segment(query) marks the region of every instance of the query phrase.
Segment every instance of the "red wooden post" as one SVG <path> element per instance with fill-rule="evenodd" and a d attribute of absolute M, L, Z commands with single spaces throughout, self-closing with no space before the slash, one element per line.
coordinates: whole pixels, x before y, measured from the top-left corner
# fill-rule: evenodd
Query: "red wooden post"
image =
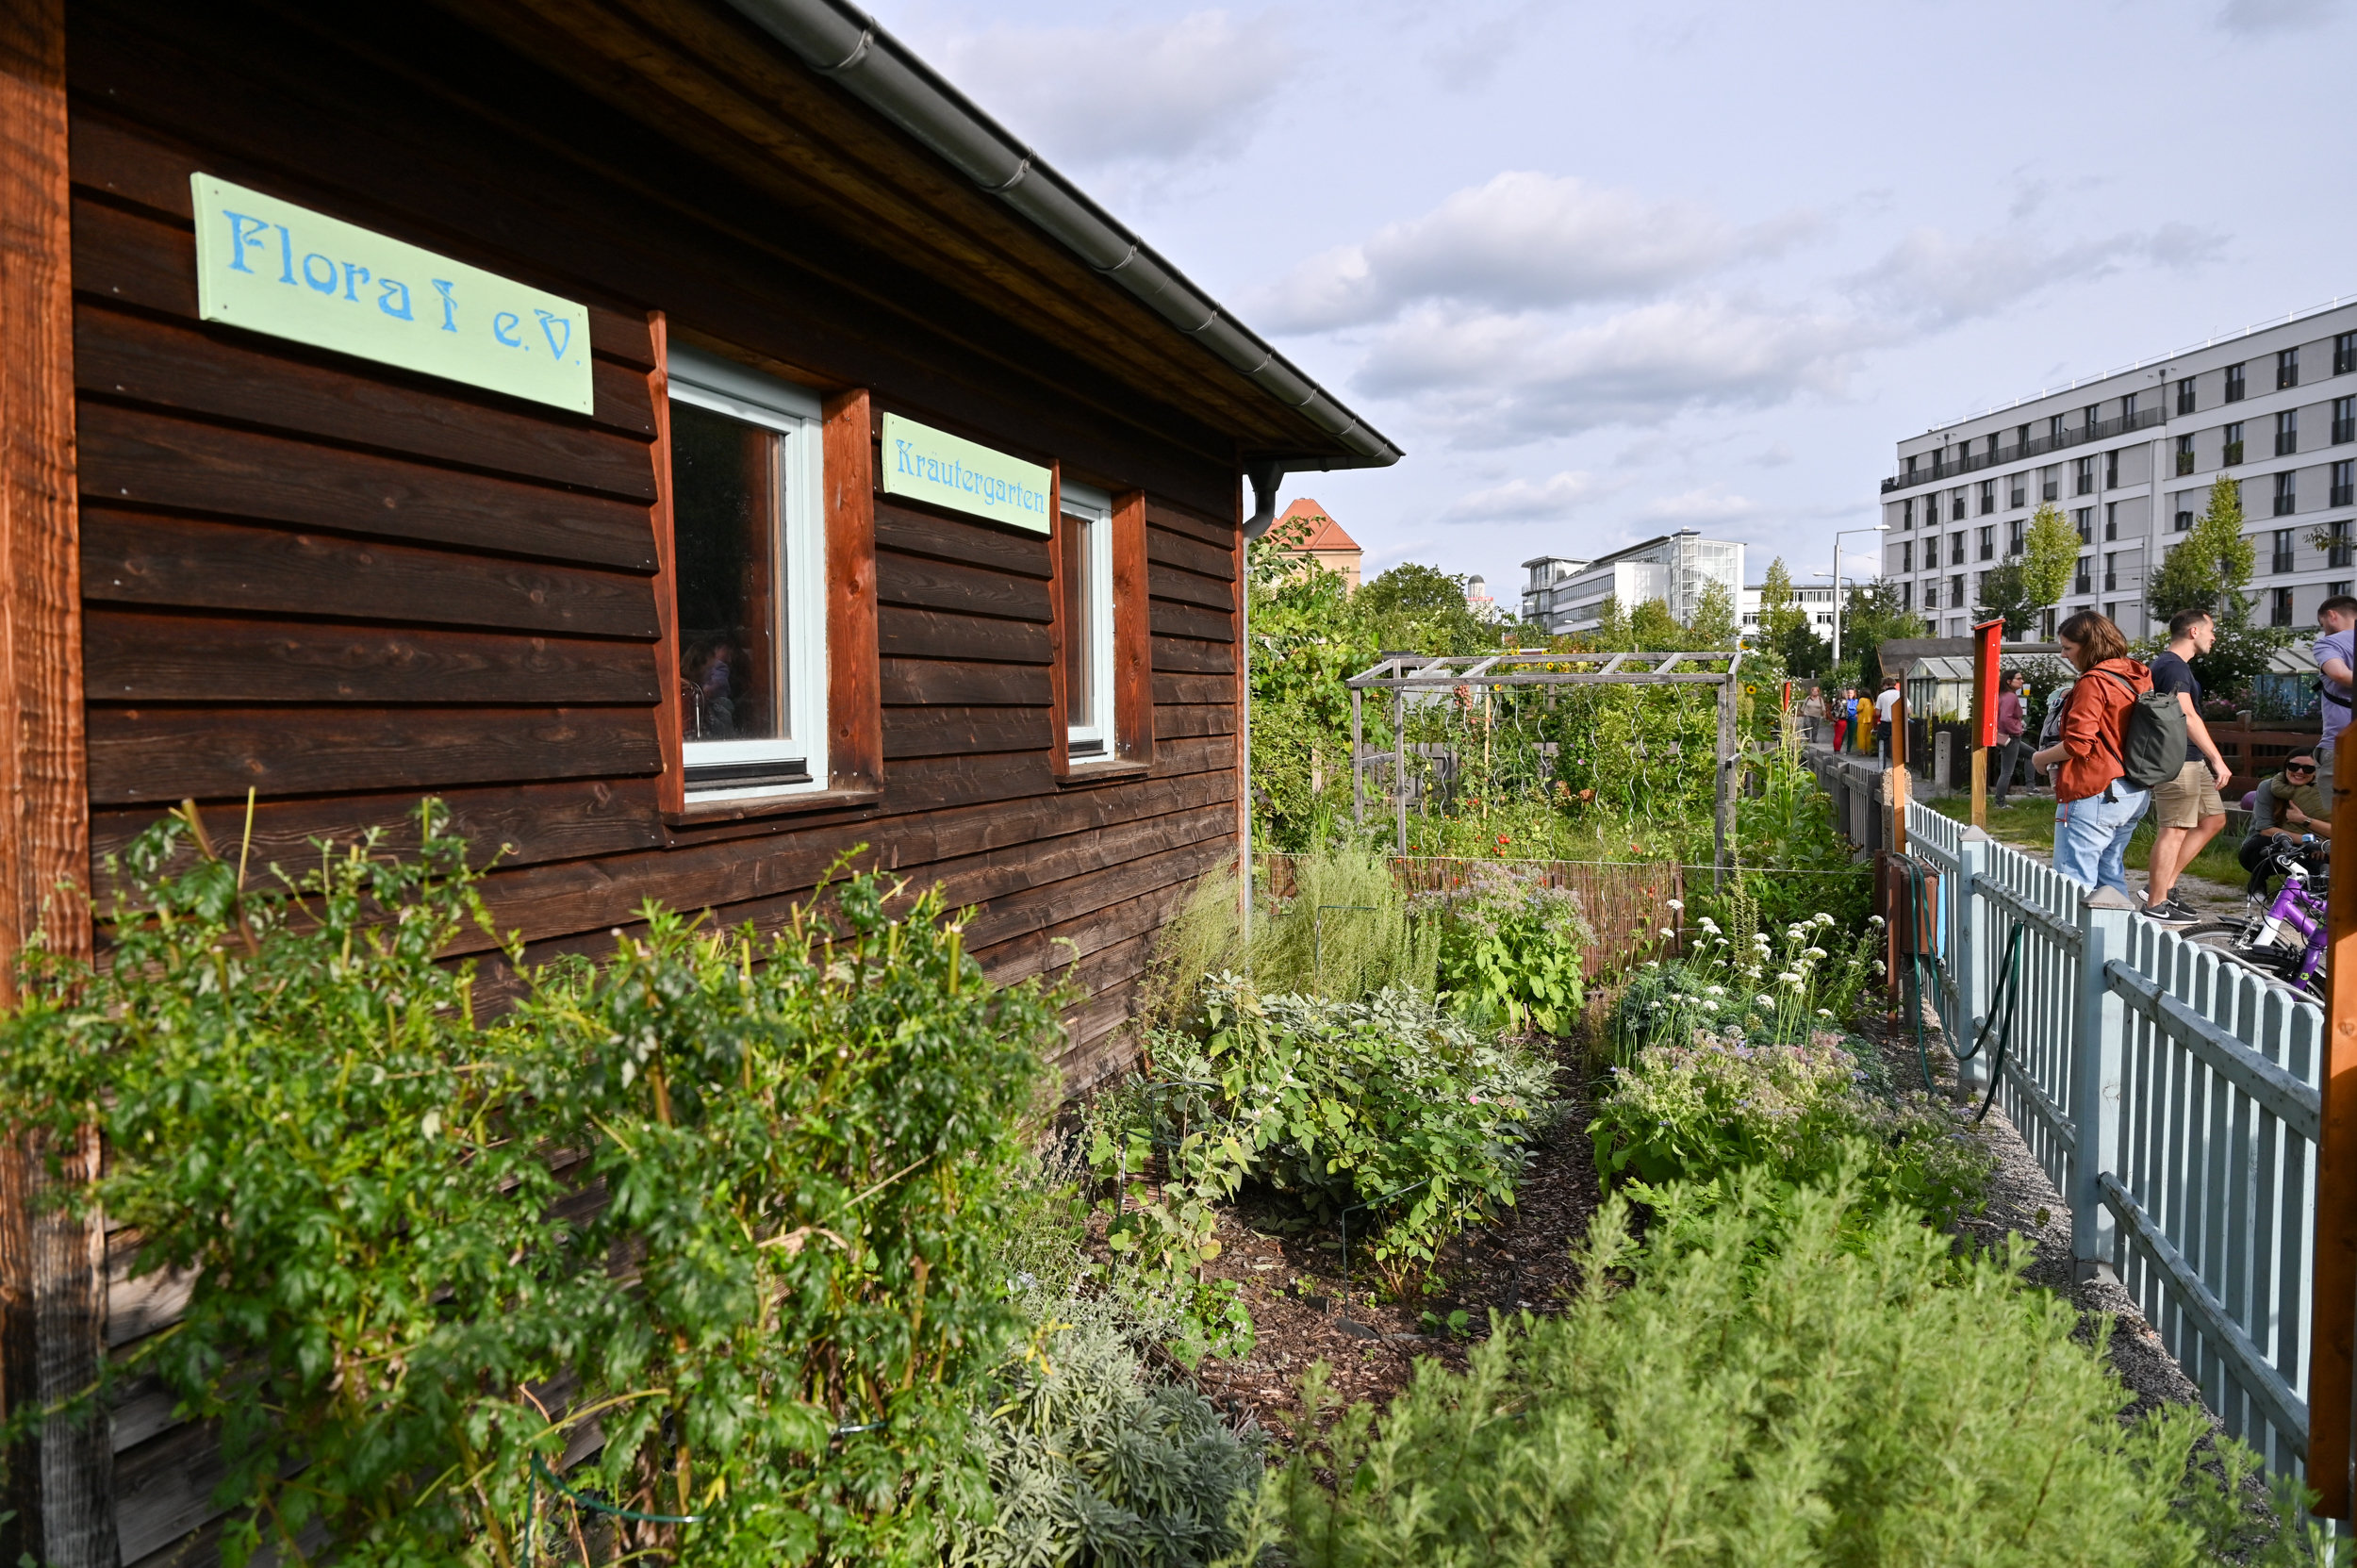
<path fill-rule="evenodd" d="M 2357 874 L 2335 879 L 2329 893 L 2328 1024 L 2322 1089 L 2313 1280 L 2308 1482 L 2320 1495 L 2315 1510 L 2323 1517 L 2351 1518 L 2351 1420 L 2353 1352 L 2357 1352 Z M 2343 731 L 2337 739 L 2332 819 L 2336 842 L 2357 842 L 2357 725 Z"/>

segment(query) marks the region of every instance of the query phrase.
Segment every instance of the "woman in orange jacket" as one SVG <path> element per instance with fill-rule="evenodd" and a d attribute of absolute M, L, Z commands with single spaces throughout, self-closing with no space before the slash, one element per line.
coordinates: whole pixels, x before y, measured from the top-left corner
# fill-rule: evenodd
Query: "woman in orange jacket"
<path fill-rule="evenodd" d="M 2151 688 L 2148 668 L 2129 657 L 2124 636 L 2108 618 L 2090 610 L 2072 615 L 2059 626 L 2056 636 L 2065 656 L 2085 677 L 2075 682 L 2067 699 L 2060 739 L 2032 757 L 2034 768 L 2055 769 L 2056 819 L 2052 862 L 2057 870 L 2087 887 L 2110 886 L 2130 895 L 2124 870 L 2125 849 L 2149 802 L 2150 792 L 2130 786 L 2124 776 L 2125 718 L 2136 697 Z"/>

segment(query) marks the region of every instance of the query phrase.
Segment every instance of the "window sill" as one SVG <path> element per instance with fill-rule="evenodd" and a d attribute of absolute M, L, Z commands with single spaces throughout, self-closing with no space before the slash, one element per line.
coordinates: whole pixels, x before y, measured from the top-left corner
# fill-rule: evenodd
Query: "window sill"
<path fill-rule="evenodd" d="M 849 789 L 799 792 L 687 804 L 683 810 L 664 813 L 664 821 L 670 827 L 686 827 L 773 817 L 877 805 L 882 801 L 882 789 Z"/>
<path fill-rule="evenodd" d="M 1126 762 L 1122 763 L 1084 763 L 1070 767 L 1066 770 L 1056 775 L 1055 781 L 1060 787 L 1076 787 L 1140 779 L 1151 774 L 1151 763 Z"/>

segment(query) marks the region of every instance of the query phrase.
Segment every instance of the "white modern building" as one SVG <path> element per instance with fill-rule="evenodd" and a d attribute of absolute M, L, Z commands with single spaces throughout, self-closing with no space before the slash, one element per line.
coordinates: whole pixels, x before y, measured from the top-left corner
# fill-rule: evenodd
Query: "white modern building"
<path fill-rule="evenodd" d="M 1807 586 L 1795 585 L 1791 590 L 1795 605 L 1806 613 L 1811 626 L 1820 637 L 1829 641 L 1834 618 L 1835 593 L 1831 586 Z M 1743 588 L 1740 604 L 1740 624 L 1748 631 L 1755 631 L 1760 624 L 1764 585 L 1752 585 Z"/>
<path fill-rule="evenodd" d="M 1744 546 L 1739 542 L 1705 539 L 1694 530 L 1680 530 L 1591 560 L 1542 556 L 1527 562 L 1521 619 L 1552 635 L 1578 635 L 1592 631 L 1601 623 L 1605 600 L 1614 598 L 1624 614 L 1647 600 L 1663 600 L 1673 619 L 1689 621 L 1707 584 L 1717 582 L 1726 588 L 1731 605 L 1740 606 L 1744 590 Z"/>
<path fill-rule="evenodd" d="M 2251 585 L 2255 619 L 2269 625 L 2310 625 L 2323 597 L 2352 591 L 2352 517 L 2357 517 L 2357 302 L 2336 302 L 1952 423 L 1898 443 L 1898 474 L 1883 481 L 1885 574 L 1939 635 L 1965 635 L 1983 573 L 2019 552 L 2028 518 L 2042 500 L 2063 508 L 2084 542 L 2074 581 L 2039 633 L 2051 637 L 2054 620 L 2089 606 L 2103 611 L 2134 638 L 2152 630 L 2143 597 L 2148 574 L 2203 510 L 2211 485 L 2222 475 L 2237 482 L 2258 568 Z"/>

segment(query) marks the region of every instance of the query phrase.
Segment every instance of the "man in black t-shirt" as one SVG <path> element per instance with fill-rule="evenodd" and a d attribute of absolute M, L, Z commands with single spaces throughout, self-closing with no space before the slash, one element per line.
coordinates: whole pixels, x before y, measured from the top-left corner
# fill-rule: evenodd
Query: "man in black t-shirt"
<path fill-rule="evenodd" d="M 2176 693 L 2186 718 L 2187 755 L 2177 779 L 2160 784 L 2152 793 L 2152 806 L 2157 831 L 2148 874 L 2147 916 L 2174 923 L 2196 921 L 2201 915 L 2173 894 L 2179 876 L 2221 828 L 2226 817 L 2220 792 L 2232 776 L 2199 714 L 2202 687 L 2188 666 L 2190 658 L 2208 652 L 2217 639 L 2215 622 L 2207 612 L 2187 609 L 2171 618 L 2169 644 L 2149 663 L 2154 691 Z"/>

